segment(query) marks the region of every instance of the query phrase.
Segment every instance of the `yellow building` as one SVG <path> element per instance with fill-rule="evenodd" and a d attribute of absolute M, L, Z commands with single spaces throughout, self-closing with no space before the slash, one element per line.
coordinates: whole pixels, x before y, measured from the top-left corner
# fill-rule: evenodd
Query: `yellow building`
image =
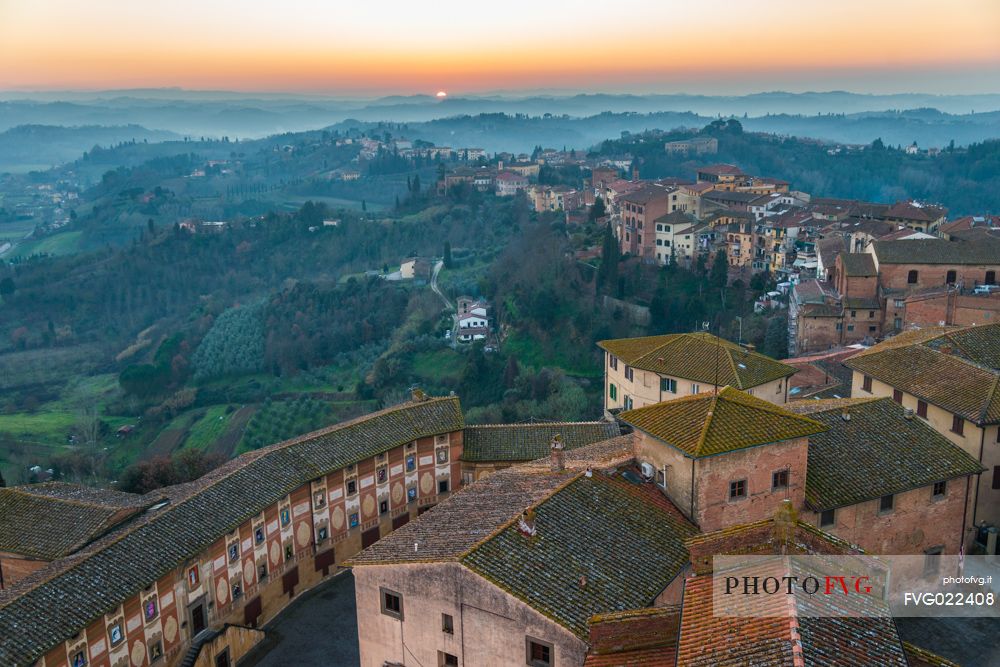
<path fill-rule="evenodd" d="M 731 386 L 773 403 L 783 404 L 787 401 L 788 379 L 797 369 L 758 353 L 746 346 L 741 346 L 707 333 L 687 333 L 601 341 L 597 344 L 605 351 L 604 375 L 605 379 L 604 406 L 606 411 L 638 408 L 680 396 L 701 393 L 717 387 Z"/>

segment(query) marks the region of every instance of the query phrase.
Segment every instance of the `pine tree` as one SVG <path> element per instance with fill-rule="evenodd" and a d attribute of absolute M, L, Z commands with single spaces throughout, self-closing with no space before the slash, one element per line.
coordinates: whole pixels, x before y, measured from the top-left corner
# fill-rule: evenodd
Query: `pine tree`
<path fill-rule="evenodd" d="M 453 268 L 453 263 L 451 246 L 450 241 L 445 241 L 444 246 L 444 254 L 443 259 L 444 267 L 449 269 Z"/>

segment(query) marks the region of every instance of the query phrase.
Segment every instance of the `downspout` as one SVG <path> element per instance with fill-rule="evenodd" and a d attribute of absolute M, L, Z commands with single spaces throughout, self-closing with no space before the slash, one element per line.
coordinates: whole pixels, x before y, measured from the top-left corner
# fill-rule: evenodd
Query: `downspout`
<path fill-rule="evenodd" d="M 976 526 L 977 511 L 978 509 L 979 483 L 981 477 L 981 473 L 977 477 L 977 483 L 974 496 L 973 514 L 972 521 L 973 526 Z M 982 465 L 986 430 L 985 425 L 980 428 L 981 432 L 981 438 L 979 455 L 978 460 Z"/>

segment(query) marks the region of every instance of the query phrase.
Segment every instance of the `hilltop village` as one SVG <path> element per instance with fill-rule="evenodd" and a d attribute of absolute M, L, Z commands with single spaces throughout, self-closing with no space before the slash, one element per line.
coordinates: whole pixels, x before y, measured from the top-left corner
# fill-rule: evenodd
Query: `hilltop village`
<path fill-rule="evenodd" d="M 604 419 L 595 422 L 467 425 L 457 396 L 431 397 L 416 389 L 408 402 L 241 455 L 195 481 L 139 495 L 56 482 L 0 489 L 0 664 L 29 667 L 232 665 L 267 638 L 267 624 L 314 586 L 348 567 L 354 571 L 361 665 L 678 665 L 818 664 L 952 665 L 931 651 L 902 640 L 891 618 L 727 618 L 712 615 L 712 556 L 732 553 L 911 554 L 931 562 L 941 554 L 997 553 L 1000 488 L 1000 324 L 914 328 L 844 359 L 852 375 L 850 397 L 797 400 L 788 387 L 798 368 L 705 333 L 604 340 Z"/>

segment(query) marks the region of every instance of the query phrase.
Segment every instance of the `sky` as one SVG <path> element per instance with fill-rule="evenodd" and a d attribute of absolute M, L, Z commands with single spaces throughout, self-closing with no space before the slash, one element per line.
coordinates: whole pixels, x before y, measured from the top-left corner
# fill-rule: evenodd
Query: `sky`
<path fill-rule="evenodd" d="M 167 0 L 0 0 L 0 90 L 94 90 L 171 87 L 190 89 L 347 95 L 437 93 L 461 94 L 540 90 L 738 94 L 761 91 L 851 90 L 857 92 L 1000 93 L 1000 0 L 717 0 L 712 4 L 681 0 L 501 0 L 483 3 L 466 0 Z"/>

